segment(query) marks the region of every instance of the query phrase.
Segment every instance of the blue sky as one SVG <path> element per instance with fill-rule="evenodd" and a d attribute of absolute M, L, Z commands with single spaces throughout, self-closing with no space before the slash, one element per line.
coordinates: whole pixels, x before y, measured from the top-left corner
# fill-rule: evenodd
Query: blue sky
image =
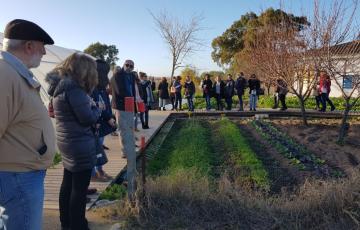
<path fill-rule="evenodd" d="M 211 40 L 220 35 L 235 21 L 242 15 L 250 11 L 257 13 L 270 7 L 279 8 L 281 1 L 263 0 L 180 0 L 101 0 L 61 0 L 56 1 L 44 0 L 14 0 L 1 2 L 0 28 L 2 32 L 8 21 L 17 18 L 26 19 L 37 23 L 49 33 L 55 41 L 56 45 L 74 49 L 82 50 L 90 44 L 98 41 L 102 43 L 116 45 L 119 50 L 119 66 L 123 63 L 125 59 L 133 59 L 137 70 L 146 72 L 150 75 L 159 76 L 169 76 L 171 63 L 169 53 L 165 44 L 158 33 L 148 10 L 157 13 L 161 10 L 165 10 L 174 16 L 186 20 L 192 15 L 200 13 L 204 18 L 202 26 L 208 28 L 198 35 L 205 42 L 202 50 L 194 54 L 186 60 L 184 64 L 192 64 L 200 72 L 221 69 L 211 60 Z M 313 0 L 282 0 L 283 8 L 297 15 L 309 13 L 313 4 Z"/>

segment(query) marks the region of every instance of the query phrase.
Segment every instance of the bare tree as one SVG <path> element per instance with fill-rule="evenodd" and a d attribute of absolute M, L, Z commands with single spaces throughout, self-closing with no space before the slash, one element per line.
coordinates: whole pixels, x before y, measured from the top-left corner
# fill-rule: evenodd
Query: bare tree
<path fill-rule="evenodd" d="M 321 7 L 319 1 L 315 1 L 315 6 L 313 24 L 313 34 L 314 40 L 320 48 L 316 50 L 314 58 L 319 60 L 321 70 L 326 71 L 336 88 L 340 91 L 345 103 L 345 107 L 337 141 L 342 144 L 346 135 L 349 124 L 347 122 L 349 113 L 355 104 L 359 102 L 360 94 L 360 42 L 358 33 L 359 29 L 355 24 L 355 14 L 358 8 L 359 0 L 345 1 L 333 0 L 328 11 L 320 11 Z M 347 77 L 350 84 L 343 84 Z M 325 4 L 329 5 L 328 0 Z"/>
<path fill-rule="evenodd" d="M 171 16 L 165 11 L 163 11 L 156 15 L 151 12 L 150 13 L 154 20 L 156 26 L 160 34 L 164 41 L 168 46 L 171 54 L 172 60 L 172 64 L 171 77 L 173 77 L 176 69 L 183 66 L 183 61 L 187 56 L 195 51 L 202 46 L 201 40 L 197 37 L 199 32 L 204 29 L 200 25 L 204 17 L 197 15 L 192 16 L 189 22 L 183 22 L 178 19 Z"/>
<path fill-rule="evenodd" d="M 252 48 L 248 50 L 248 55 L 250 56 L 251 64 L 255 68 L 262 72 L 263 77 L 266 82 L 275 84 L 277 86 L 277 80 L 280 79 L 286 83 L 290 92 L 298 98 L 303 119 L 303 123 L 307 126 L 307 120 L 305 108 L 305 102 L 309 97 L 315 80 L 310 76 L 310 66 L 312 65 L 310 57 L 311 54 L 307 51 L 308 45 L 304 30 L 309 30 L 309 25 L 300 31 L 294 22 L 284 21 L 276 25 L 269 25 L 260 29 L 256 33 L 256 38 Z"/>

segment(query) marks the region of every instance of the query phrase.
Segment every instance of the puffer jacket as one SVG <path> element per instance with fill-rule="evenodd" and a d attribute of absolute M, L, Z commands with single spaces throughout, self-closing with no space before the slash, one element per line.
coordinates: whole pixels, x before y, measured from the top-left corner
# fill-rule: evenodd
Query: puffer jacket
<path fill-rule="evenodd" d="M 62 78 L 55 72 L 47 74 L 45 81 L 49 83 L 49 87 L 48 94 L 53 97 L 53 104 L 56 121 L 56 134 L 57 144 L 62 156 L 62 161 L 65 168 L 72 172 L 77 172 L 93 168 L 96 162 L 95 138 L 93 130 L 93 126 L 100 116 L 101 112 L 97 107 L 91 105 L 91 99 L 83 89 L 79 86 L 77 82 L 68 77 Z"/>

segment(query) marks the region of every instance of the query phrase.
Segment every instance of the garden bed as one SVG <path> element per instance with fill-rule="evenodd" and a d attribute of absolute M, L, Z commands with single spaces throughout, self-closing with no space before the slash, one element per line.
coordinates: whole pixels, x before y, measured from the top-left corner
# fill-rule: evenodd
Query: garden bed
<path fill-rule="evenodd" d="M 324 120 L 314 119 L 309 119 L 309 126 L 303 126 L 301 119 L 286 119 L 272 120 L 271 122 L 273 126 L 280 130 L 301 145 L 306 146 L 307 149 L 335 167 L 340 168 L 348 175 L 350 174 L 359 167 L 360 159 L 360 142 L 359 138 L 360 134 L 360 121 L 355 118 L 350 120 L 351 124 L 348 135 L 345 140 L 344 145 L 338 145 L 336 142 L 341 120 L 333 119 L 328 119 Z"/>
<path fill-rule="evenodd" d="M 294 119 L 255 121 L 247 119 L 228 119 L 223 117 L 218 119 L 200 118 L 189 116 L 189 118 L 178 119 L 172 124 L 165 124 L 158 134 L 150 143 L 145 151 L 148 161 L 146 173 L 147 180 L 144 193 L 140 192 L 135 207 L 125 199 L 120 200 L 115 209 L 111 210 L 111 217 L 120 216 L 124 220 L 121 225 L 125 229 L 311 229 L 315 228 L 326 229 L 353 229 L 358 227 L 359 205 L 360 174 L 357 170 L 351 174 L 331 161 L 323 154 L 314 151 L 313 146 L 303 142 L 304 139 L 316 139 L 309 130 L 314 129 L 310 120 L 310 128 L 304 128 Z M 348 140 L 352 140 L 349 146 L 355 146 L 359 143 L 353 140 L 358 128 L 355 124 L 351 129 Z M 333 170 L 345 171 L 348 177 L 342 177 Z M 357 161 L 357 154 L 353 152 L 353 162 Z M 320 135 L 325 135 L 325 128 Z M 345 155 L 343 151 L 337 155 Z M 258 133 L 256 128 L 263 131 Z M 326 141 L 319 137 L 319 141 Z"/>

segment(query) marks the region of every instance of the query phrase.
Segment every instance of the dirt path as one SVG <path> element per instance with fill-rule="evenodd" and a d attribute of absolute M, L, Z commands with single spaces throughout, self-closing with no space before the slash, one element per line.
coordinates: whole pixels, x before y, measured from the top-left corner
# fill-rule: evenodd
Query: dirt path
<path fill-rule="evenodd" d="M 88 211 L 86 214 L 86 217 L 89 223 L 89 228 L 92 230 L 106 230 L 110 229 L 113 224 L 109 219 L 103 218 L 98 214 L 97 213 L 92 211 Z M 44 210 L 43 221 L 43 230 L 61 230 L 61 227 L 59 217 L 59 212 L 56 210 L 46 210 L 45 212 Z"/>

